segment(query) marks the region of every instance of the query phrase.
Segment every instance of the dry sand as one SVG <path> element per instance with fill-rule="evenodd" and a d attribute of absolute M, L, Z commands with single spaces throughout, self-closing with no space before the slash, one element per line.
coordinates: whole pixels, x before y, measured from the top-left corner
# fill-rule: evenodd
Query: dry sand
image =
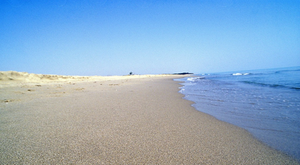
<path fill-rule="evenodd" d="M 13 77 L 9 72 L 0 72 L 0 164 L 297 164 L 299 163 L 287 156 L 264 145 L 252 137 L 247 131 L 227 123 L 218 120 L 208 115 L 195 110 L 189 101 L 182 99 L 183 95 L 178 92 L 179 84 L 171 79 L 180 77 L 178 76 L 164 75 L 152 76 L 88 77 L 54 77 L 32 74 L 15 72 Z"/>

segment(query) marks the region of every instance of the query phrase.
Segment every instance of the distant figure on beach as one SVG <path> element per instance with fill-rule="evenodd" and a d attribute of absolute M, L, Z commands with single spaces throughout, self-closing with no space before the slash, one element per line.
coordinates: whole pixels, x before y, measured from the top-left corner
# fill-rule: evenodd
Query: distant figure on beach
<path fill-rule="evenodd" d="M 131 73 L 130 71 L 129 75 L 133 75 L 132 71 Z"/>

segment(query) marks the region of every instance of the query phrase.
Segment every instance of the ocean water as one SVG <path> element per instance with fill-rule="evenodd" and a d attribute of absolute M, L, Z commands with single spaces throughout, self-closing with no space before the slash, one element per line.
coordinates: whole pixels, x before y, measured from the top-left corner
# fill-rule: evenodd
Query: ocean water
<path fill-rule="evenodd" d="M 288 68 L 284 68 L 228 72 L 209 74 L 197 74 L 193 77 L 177 79 L 184 82 L 180 92 L 185 95 L 185 99 L 190 100 L 194 102 L 193 107 L 200 111 L 204 112 L 213 116 L 220 120 L 230 123 L 248 130 L 254 137 L 273 148 L 281 151 L 299 160 L 300 162 L 300 67 L 292 67 Z"/>

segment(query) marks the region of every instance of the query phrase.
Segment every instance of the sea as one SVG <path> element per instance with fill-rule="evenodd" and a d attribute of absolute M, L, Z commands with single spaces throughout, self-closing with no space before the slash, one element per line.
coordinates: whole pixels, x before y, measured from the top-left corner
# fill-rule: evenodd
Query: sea
<path fill-rule="evenodd" d="M 182 78 L 175 81 L 183 81 L 180 93 L 184 94 L 186 99 L 194 102 L 193 107 L 200 111 L 211 115 L 220 120 L 227 122 L 245 129 L 249 132 L 256 138 L 267 145 L 271 147 L 295 158 L 300 162 L 300 67 L 294 67 L 270 69 L 239 71 L 204 74 L 196 74 L 191 77 Z"/>

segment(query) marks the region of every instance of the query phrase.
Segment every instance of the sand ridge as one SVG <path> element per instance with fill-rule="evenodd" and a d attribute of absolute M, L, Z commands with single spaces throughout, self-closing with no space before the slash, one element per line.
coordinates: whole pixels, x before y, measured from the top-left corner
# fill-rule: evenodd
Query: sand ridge
<path fill-rule="evenodd" d="M 131 79 L 139 78 L 154 77 L 175 76 L 175 75 L 168 74 L 148 75 L 135 75 L 113 76 L 75 76 L 55 75 L 37 74 L 25 72 L 9 71 L 0 71 L 0 89 L 1 87 L 14 86 L 18 86 L 24 84 L 28 85 L 29 84 L 44 84 L 51 83 L 51 84 L 55 83 L 59 83 L 63 82 L 72 83 L 88 81 L 102 81 L 110 80 Z M 180 75 L 176 75 L 179 76 L 180 78 Z"/>
<path fill-rule="evenodd" d="M 192 102 L 182 99 L 182 95 L 178 92 L 180 85 L 172 80 L 181 76 L 145 76 L 130 78 L 124 76 L 104 79 L 96 81 L 66 81 L 42 84 L 26 83 L 16 86 L 7 86 L 0 89 L 0 130 L 0 164 L 297 164 L 299 163 L 287 156 L 264 145 L 252 137 L 247 131 L 216 119 L 208 115 L 195 110 L 191 105 Z"/>

